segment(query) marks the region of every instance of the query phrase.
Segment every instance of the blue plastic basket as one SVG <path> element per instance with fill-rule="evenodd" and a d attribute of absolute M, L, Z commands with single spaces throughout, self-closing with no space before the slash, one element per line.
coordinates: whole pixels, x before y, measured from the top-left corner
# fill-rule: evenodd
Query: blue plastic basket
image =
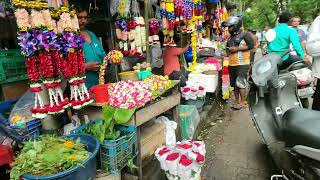
<path fill-rule="evenodd" d="M 137 155 L 137 130 L 136 126 L 115 126 L 116 130 L 120 130 L 121 137 L 116 140 L 105 140 L 101 145 L 100 152 L 101 170 L 107 173 L 111 173 L 114 174 L 119 173 L 120 170 L 126 166 L 129 160 L 133 158 Z"/>
<path fill-rule="evenodd" d="M 41 134 L 43 129 L 42 126 L 41 120 L 37 119 L 36 119 L 29 121 L 25 123 L 25 127 L 23 127 L 11 126 L 9 127 L 13 129 L 19 134 L 25 136 L 25 139 L 31 139 L 37 137 Z"/>
<path fill-rule="evenodd" d="M 94 136 L 81 134 L 79 135 L 74 134 L 74 135 L 67 136 L 75 140 L 79 138 L 80 138 L 80 142 L 85 145 L 87 149 L 91 154 L 83 163 L 82 166 L 76 166 L 66 171 L 52 175 L 46 176 L 39 176 L 23 175 L 22 178 L 26 180 L 83 180 L 94 179 L 96 175 L 96 168 L 97 166 L 96 161 L 96 157 L 100 146 L 98 141 Z"/>
<path fill-rule="evenodd" d="M 120 131 L 120 138 L 113 140 L 104 140 L 100 147 L 100 157 L 98 160 L 99 167 L 103 172 L 115 174 L 119 172 L 123 168 L 124 168 L 129 160 L 133 158 L 137 155 L 137 130 L 136 126 L 126 126 L 116 125 L 114 129 Z M 88 124 L 84 124 L 70 132 L 73 134 L 83 134 L 85 129 L 87 128 L 90 123 L 99 123 L 100 120 L 94 120 Z"/>

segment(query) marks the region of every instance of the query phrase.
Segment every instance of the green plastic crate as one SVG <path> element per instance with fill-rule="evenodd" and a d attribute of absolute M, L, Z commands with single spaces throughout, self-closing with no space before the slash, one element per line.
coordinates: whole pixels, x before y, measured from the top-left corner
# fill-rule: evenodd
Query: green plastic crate
<path fill-rule="evenodd" d="M 21 55 L 20 50 L 1 50 L 0 53 L 0 83 L 7 83 L 19 81 L 28 79 L 25 63 L 25 58 Z"/>

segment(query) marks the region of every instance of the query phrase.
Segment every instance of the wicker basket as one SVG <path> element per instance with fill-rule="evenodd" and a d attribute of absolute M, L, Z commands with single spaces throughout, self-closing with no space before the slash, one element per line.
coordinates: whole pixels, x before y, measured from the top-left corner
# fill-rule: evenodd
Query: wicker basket
<path fill-rule="evenodd" d="M 134 71 L 129 71 L 120 73 L 119 74 L 121 80 L 126 80 L 137 81 L 139 80 L 136 72 Z"/>

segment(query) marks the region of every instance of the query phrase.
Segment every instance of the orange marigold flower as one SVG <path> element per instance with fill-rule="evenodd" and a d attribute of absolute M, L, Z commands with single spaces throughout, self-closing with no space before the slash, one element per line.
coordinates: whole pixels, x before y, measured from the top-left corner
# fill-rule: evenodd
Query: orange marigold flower
<path fill-rule="evenodd" d="M 65 141 L 64 144 L 65 147 L 72 148 L 74 147 L 74 143 L 72 141 L 68 140 L 69 141 Z"/>

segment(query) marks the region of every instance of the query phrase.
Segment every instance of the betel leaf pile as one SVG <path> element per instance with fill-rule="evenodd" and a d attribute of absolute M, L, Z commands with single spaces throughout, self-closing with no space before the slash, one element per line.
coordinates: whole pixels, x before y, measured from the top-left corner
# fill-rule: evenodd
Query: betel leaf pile
<path fill-rule="evenodd" d="M 65 171 L 73 167 L 78 165 L 82 166 L 82 162 L 88 158 L 90 154 L 85 148 L 83 144 L 80 143 L 80 138 L 75 141 L 64 137 L 59 137 L 52 135 L 48 135 L 44 136 L 41 136 L 39 141 L 27 141 L 24 146 L 20 154 L 16 158 L 10 173 L 10 179 L 19 179 L 20 176 L 24 174 L 30 174 L 34 176 L 46 176 L 55 174 L 61 172 Z"/>

